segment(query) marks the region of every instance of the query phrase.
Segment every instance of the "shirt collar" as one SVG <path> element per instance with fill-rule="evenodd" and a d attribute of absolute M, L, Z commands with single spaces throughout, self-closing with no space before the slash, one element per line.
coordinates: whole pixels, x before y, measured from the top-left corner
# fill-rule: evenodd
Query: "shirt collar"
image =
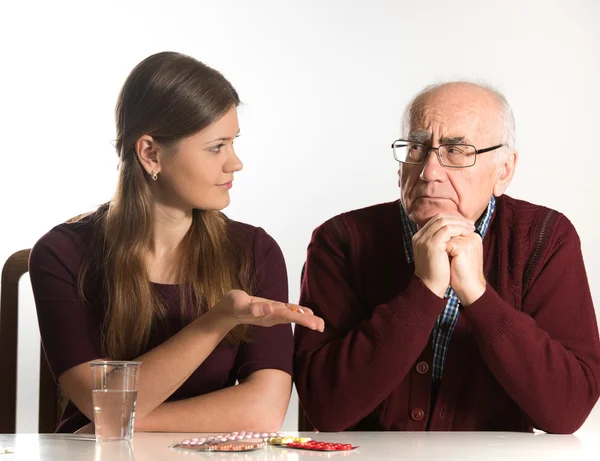
<path fill-rule="evenodd" d="M 399 201 L 400 205 L 400 210 L 403 229 L 403 235 L 405 255 L 408 263 L 412 263 L 414 259 L 412 244 L 412 238 L 417 231 L 417 225 L 409 219 L 402 205 L 401 201 Z M 487 208 L 477 221 L 476 224 L 476 232 L 483 238 L 487 231 L 492 216 L 495 209 L 495 198 L 493 194 L 489 201 Z"/>

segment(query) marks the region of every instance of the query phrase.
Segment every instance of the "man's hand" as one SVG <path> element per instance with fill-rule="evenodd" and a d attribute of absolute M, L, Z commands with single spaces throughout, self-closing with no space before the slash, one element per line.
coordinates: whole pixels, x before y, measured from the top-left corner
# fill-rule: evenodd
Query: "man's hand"
<path fill-rule="evenodd" d="M 475 229 L 474 224 L 461 217 L 442 215 L 437 215 L 432 218 L 412 238 L 415 268 L 415 273 L 433 293 L 442 298 L 451 282 L 451 271 L 448 247 L 449 242 L 454 238 L 472 235 Z M 463 271 L 458 273 L 462 275 Z"/>
<path fill-rule="evenodd" d="M 446 249 L 447 253 L 450 258 L 450 284 L 464 307 L 471 304 L 481 297 L 486 289 L 486 281 L 483 272 L 483 248 L 481 236 L 474 231 L 466 235 L 462 235 L 451 238 L 446 245 Z"/>

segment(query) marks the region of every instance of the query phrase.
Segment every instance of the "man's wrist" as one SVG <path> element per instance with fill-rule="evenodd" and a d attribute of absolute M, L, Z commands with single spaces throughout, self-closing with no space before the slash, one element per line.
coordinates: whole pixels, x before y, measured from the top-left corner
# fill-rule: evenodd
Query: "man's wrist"
<path fill-rule="evenodd" d="M 456 293 L 463 307 L 468 307 L 482 297 L 485 292 L 487 288 L 487 283 L 481 283 L 461 293 Z"/>

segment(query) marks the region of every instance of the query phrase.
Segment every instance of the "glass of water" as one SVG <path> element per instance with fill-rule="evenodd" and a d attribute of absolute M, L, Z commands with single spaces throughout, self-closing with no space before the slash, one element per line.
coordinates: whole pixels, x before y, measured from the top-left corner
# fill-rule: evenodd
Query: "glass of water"
<path fill-rule="evenodd" d="M 94 413 L 95 436 L 97 441 L 132 440 L 139 375 L 140 362 L 126 361 L 90 361 L 92 384 L 92 393 Z"/>

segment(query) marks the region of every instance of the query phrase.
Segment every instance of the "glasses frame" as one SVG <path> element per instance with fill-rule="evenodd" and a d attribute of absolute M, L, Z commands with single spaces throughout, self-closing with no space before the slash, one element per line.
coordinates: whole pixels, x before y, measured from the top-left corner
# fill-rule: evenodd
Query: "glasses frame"
<path fill-rule="evenodd" d="M 482 149 L 478 149 L 473 145 L 464 143 L 446 144 L 442 144 L 437 147 L 428 147 L 423 143 L 401 139 L 397 139 L 392 143 L 393 155 L 395 160 L 406 165 L 420 165 L 425 163 L 429 156 L 430 150 L 435 150 L 439 163 L 444 167 L 457 169 L 473 167 L 476 164 L 477 155 L 492 151 L 505 146 L 505 144 L 500 144 Z M 446 165 L 443 161 L 439 149 L 448 146 L 455 146 L 457 145 L 468 146 L 474 148 L 475 154 L 473 164 L 466 166 L 460 166 Z M 426 154 L 421 162 L 408 162 L 400 160 L 396 157 L 395 146 L 398 142 L 418 144 L 424 146 L 426 150 Z"/>

